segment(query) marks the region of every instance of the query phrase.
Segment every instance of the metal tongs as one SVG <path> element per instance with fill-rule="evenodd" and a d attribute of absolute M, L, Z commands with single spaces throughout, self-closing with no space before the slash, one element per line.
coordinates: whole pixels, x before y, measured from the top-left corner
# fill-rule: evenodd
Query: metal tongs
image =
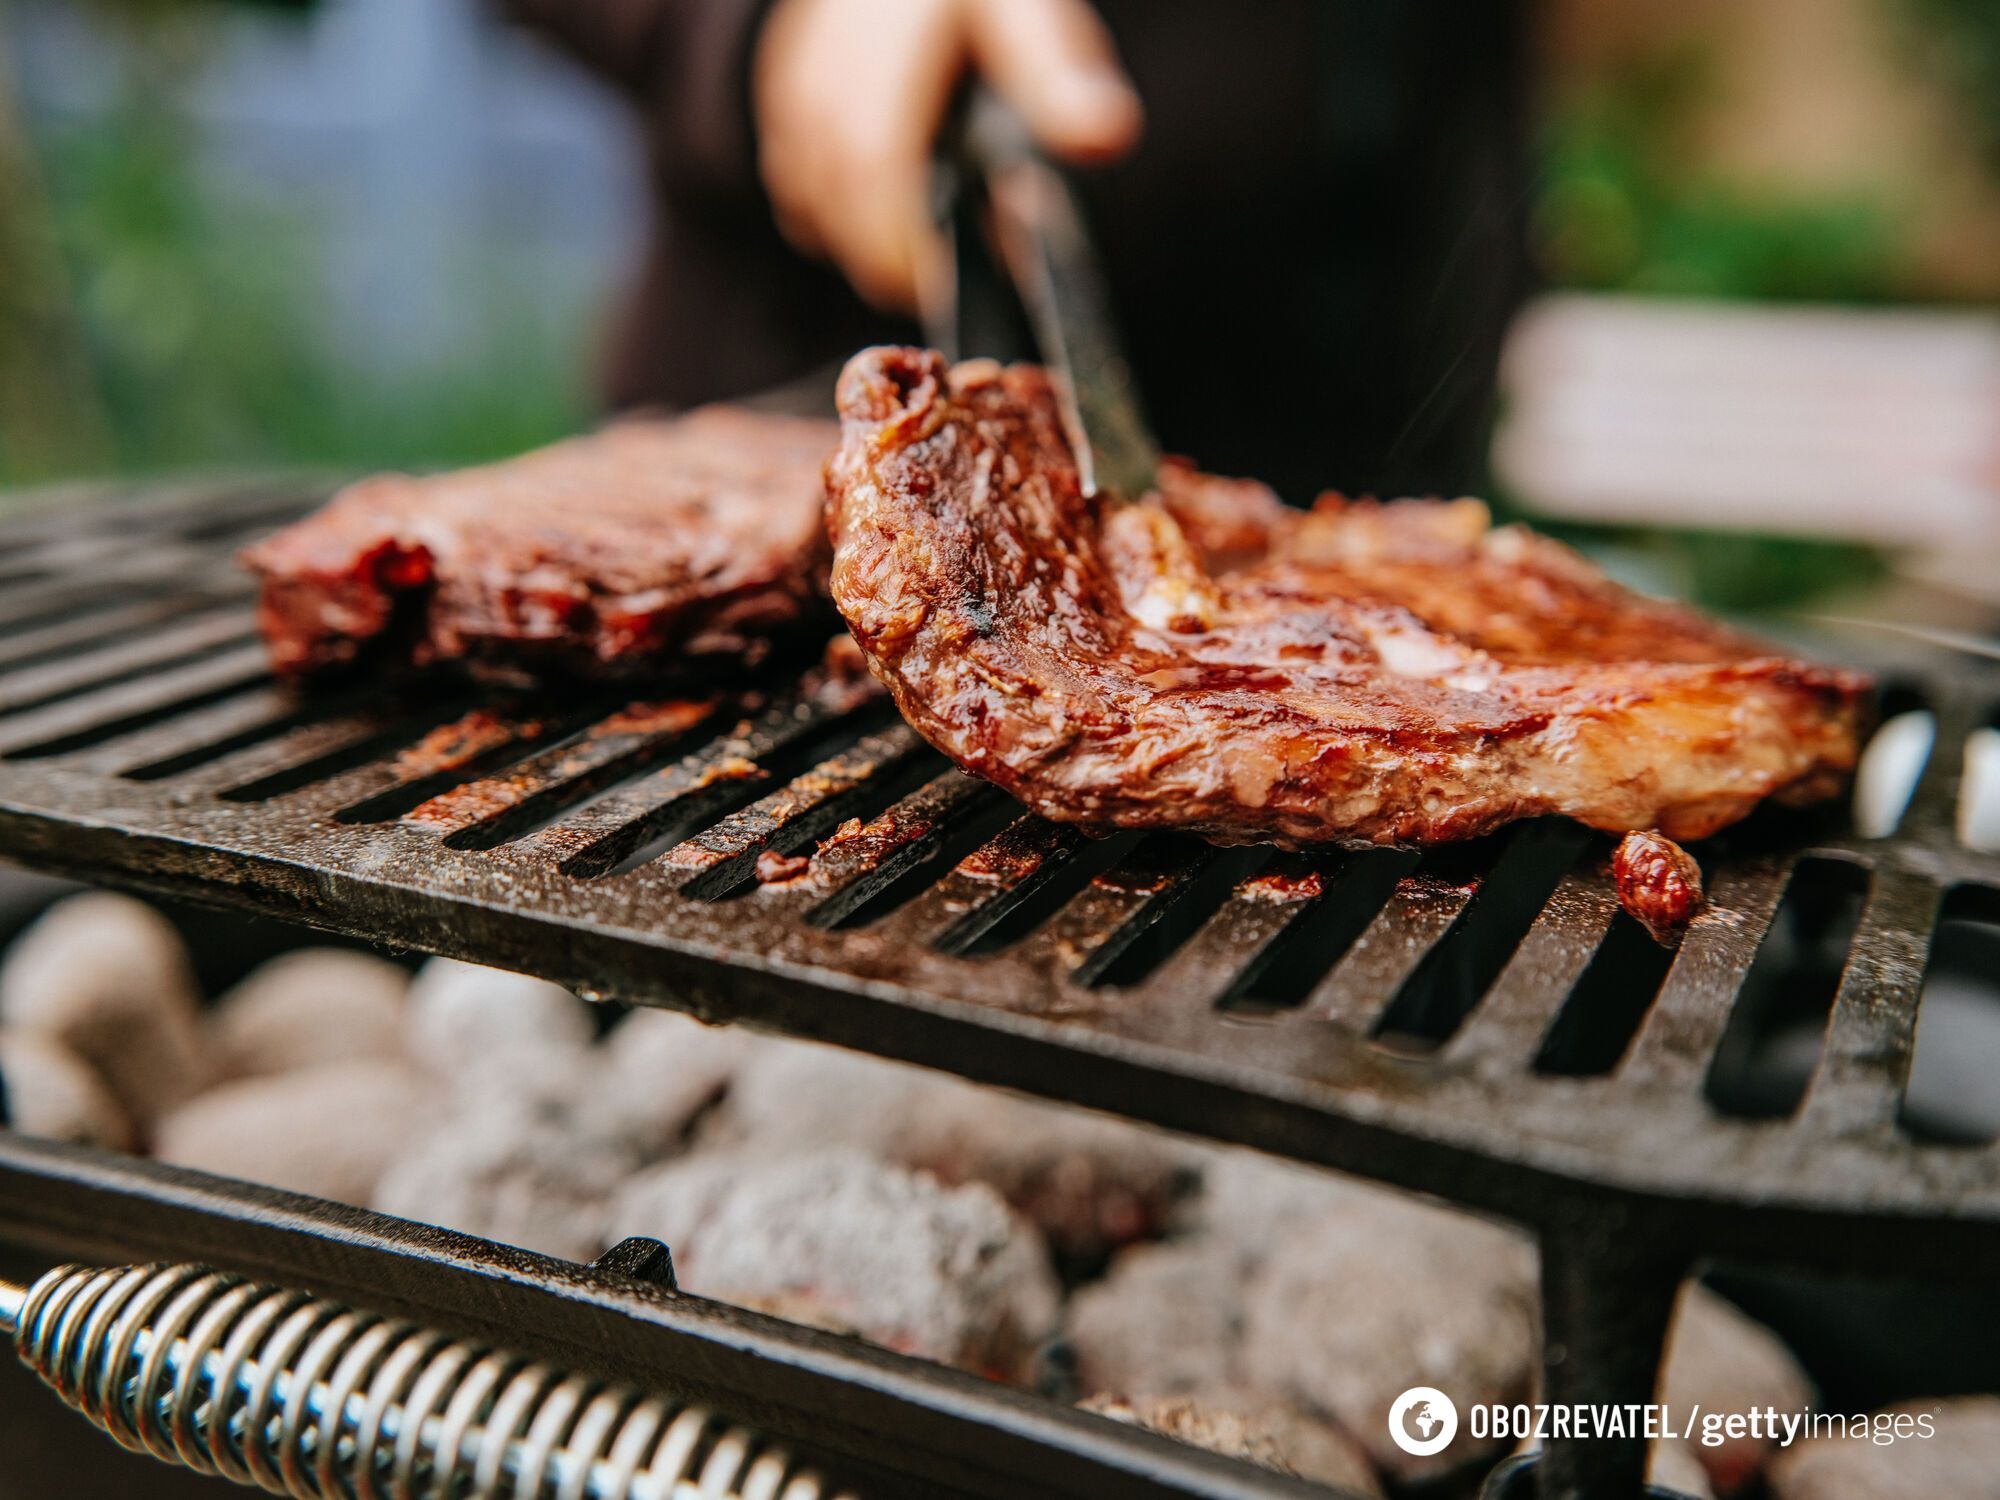
<path fill-rule="evenodd" d="M 959 113 L 955 145 L 941 165 L 941 222 L 952 244 L 953 285 L 947 303 L 926 319 L 928 336 L 953 358 L 1011 355 L 1004 299 L 1009 287 L 1018 300 L 1040 360 L 1052 373 L 1085 493 L 1137 498 L 1156 488 L 1159 456 L 1112 322 L 1106 285 L 1072 183 L 1035 145 L 1024 123 L 997 95 L 975 85 Z"/>

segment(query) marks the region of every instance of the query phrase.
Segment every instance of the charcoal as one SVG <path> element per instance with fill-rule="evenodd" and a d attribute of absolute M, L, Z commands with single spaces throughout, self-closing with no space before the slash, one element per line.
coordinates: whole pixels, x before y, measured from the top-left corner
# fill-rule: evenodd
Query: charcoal
<path fill-rule="evenodd" d="M 223 1077 L 258 1076 L 365 1058 L 392 1060 L 405 1056 L 404 1000 L 410 984 L 406 970 L 385 960 L 341 948 L 304 948 L 278 956 L 259 967 L 217 1001 L 206 1022 L 207 1043 L 216 1068 Z"/>
<path fill-rule="evenodd" d="M 224 1083 L 196 1097 L 161 1120 L 154 1143 L 156 1155 L 171 1163 L 347 1203 L 366 1204 L 380 1173 L 435 1116 L 438 1102 L 426 1078 L 402 1062 L 363 1059 Z"/>
<path fill-rule="evenodd" d="M 885 1347 L 997 1376 L 1020 1376 L 1031 1351 L 1055 1328 L 1058 1292 L 1040 1237 L 983 1185 L 945 1186 L 928 1176 L 876 1160 L 850 1147 L 774 1157 L 712 1151 L 640 1176 L 620 1194 L 611 1214 L 612 1236 L 651 1235 L 671 1245 L 685 1289 L 739 1304 L 812 1311 L 806 1321 L 855 1331 Z"/>

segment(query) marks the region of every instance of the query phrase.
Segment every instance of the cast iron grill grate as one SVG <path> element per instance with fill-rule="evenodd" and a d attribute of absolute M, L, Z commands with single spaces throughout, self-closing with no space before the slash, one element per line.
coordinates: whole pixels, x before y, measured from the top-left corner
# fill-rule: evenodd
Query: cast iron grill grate
<path fill-rule="evenodd" d="M 1434 1189 L 1534 1221 L 1530 1175 L 1683 1199 L 1719 1232 L 1738 1208 L 1879 1221 L 1933 1214 L 2000 1246 L 2000 1180 L 1991 1151 L 1922 1141 L 1900 1125 L 1918 997 L 1939 919 L 2000 906 L 2000 857 L 1961 845 L 1954 820 L 1966 736 L 2000 710 L 2000 676 L 1931 676 L 1901 693 L 1938 716 L 1935 748 L 1893 836 L 1865 839 L 1829 816 L 1766 815 L 1706 852 L 1712 901 L 1674 954 L 1634 940 L 1602 868 L 1608 842 L 1570 824 L 1538 823 L 1437 853 L 1291 855 L 1156 835 L 1093 841 L 1029 815 L 932 753 L 882 704 L 826 704 L 786 683 L 661 701 L 491 699 L 459 686 L 354 684 L 299 698 L 269 679 L 231 550 L 310 502 L 297 488 L 250 484 L 31 516 L 0 536 L 0 839 L 11 856 L 51 868 L 269 911 L 380 940 L 532 969 L 595 993 L 791 1029 Z M 1818 970 L 1824 1036 L 1806 1086 L 1781 1107 L 1737 1106 L 1716 1072 L 1758 1032 L 1759 965 L 1782 947 L 1786 1003 Z M 805 875 L 772 882 L 769 854 L 810 858 Z"/>
<path fill-rule="evenodd" d="M 1392 1181 L 1525 1223 L 1543 1235 L 1552 1332 L 1609 1318 L 1604 1294 L 1671 1279 L 1702 1255 L 1948 1277 L 2000 1275 L 2000 1148 L 1928 1137 L 1903 1119 L 1918 1004 L 1940 920 L 2000 916 L 2000 856 L 1964 846 L 1955 829 L 1966 740 L 2000 710 L 2000 675 L 1935 662 L 1898 678 L 1898 702 L 1935 715 L 1935 745 L 1893 834 L 1863 838 L 1836 815 L 1762 815 L 1705 851 L 1711 902 L 1671 955 L 1645 941 L 1619 912 L 1603 866 L 1609 842 L 1570 825 L 1538 824 L 1422 857 L 1391 851 L 1304 857 L 1154 835 L 1094 841 L 1022 813 L 999 792 L 952 769 L 879 704 L 841 709 L 783 683 L 668 702 L 483 700 L 462 687 L 354 685 L 299 699 L 269 679 L 231 551 L 316 497 L 267 482 L 44 512 L 0 534 L 0 853 L 41 868 L 266 912 L 380 941 L 535 972 L 596 996 L 663 1004 L 841 1043 Z M 1758 1090 L 1735 1075 L 1779 1025 L 1818 1039 L 1795 1086 Z M 1649 1367 L 1664 1306 L 1624 1330 Z M 1641 1377 L 1596 1366 L 1599 1390 Z M 1589 1364 L 1579 1337 L 1566 1382 Z"/>

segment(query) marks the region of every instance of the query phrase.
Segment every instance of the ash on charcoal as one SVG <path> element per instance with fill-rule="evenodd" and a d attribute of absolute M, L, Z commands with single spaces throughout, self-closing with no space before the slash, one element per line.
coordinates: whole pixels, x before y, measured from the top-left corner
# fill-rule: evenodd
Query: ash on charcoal
<path fill-rule="evenodd" d="M 8 1127 L 26 1135 L 127 1150 L 134 1144 L 132 1126 L 95 1072 L 69 1049 L 52 1038 L 20 1029 L 0 1029 L 0 1116 Z"/>
<path fill-rule="evenodd" d="M 1523 1399 L 1532 1386 L 1536 1353 L 1536 1257 L 1528 1241 L 1483 1221 L 1384 1193 L 1366 1193 L 1302 1225 L 1286 1237 L 1252 1278 L 1247 1294 L 1243 1370 L 1255 1386 L 1283 1392 L 1311 1411 L 1326 1414 L 1362 1442 L 1379 1469 L 1406 1483 L 1444 1473 L 1481 1451 L 1469 1438 L 1454 1443 L 1448 1454 L 1424 1458 L 1407 1454 L 1389 1439 L 1387 1417 L 1395 1398 L 1408 1387 L 1425 1384 L 1449 1388 L 1462 1403 L 1510 1403 Z"/>
<path fill-rule="evenodd" d="M 1117 1256 L 1104 1278 L 1076 1291 L 1066 1309 L 1065 1332 L 1079 1388 L 1085 1391 L 1146 1391 L 1159 1396 L 1222 1392 L 1240 1384 L 1237 1360 L 1245 1322 L 1241 1265 L 1235 1248 L 1211 1237 L 1135 1246 Z"/>
<path fill-rule="evenodd" d="M 1277 1472 L 1317 1481 L 1359 1496 L 1381 1496 L 1380 1484 L 1361 1449 L 1336 1428 L 1280 1406 L 1246 1413 L 1182 1396 L 1140 1396 L 1098 1395 L 1079 1404 L 1082 1409 Z"/>
<path fill-rule="evenodd" d="M 1176 1209 L 1169 1227 L 1176 1232 L 1204 1234 L 1234 1248 L 1246 1269 L 1252 1269 L 1300 1227 L 1344 1205 L 1383 1199 L 1396 1203 L 1395 1195 L 1349 1177 L 1299 1165 L 1244 1149 L 1200 1148 L 1200 1189 Z"/>
<path fill-rule="evenodd" d="M 950 1183 L 984 1182 L 1039 1228 L 1066 1267 L 1094 1266 L 1119 1247 L 1158 1233 L 1199 1184 L 1199 1150 L 1172 1137 L 1096 1114 L 1041 1103 L 995 1089 L 976 1087 L 928 1072 L 808 1044 L 779 1043 L 762 1045 L 738 1076 L 724 1112 L 730 1137 L 793 1149 L 799 1142 L 848 1144 Z"/>
<path fill-rule="evenodd" d="M 1767 1481 L 1774 1500 L 1917 1500 L 1996 1500 L 2000 1495 L 2000 1397 L 1978 1396 L 1944 1400 L 1915 1401 L 1851 1419 L 1847 1428 L 1836 1426 L 1780 1452 L 1770 1464 Z M 1884 1444 L 1874 1438 L 1882 1423 L 1893 1433 L 1900 1416 L 1905 1436 Z M 1930 1436 L 1917 1436 L 1917 1419 L 1927 1419 L 1932 1429 Z"/>
<path fill-rule="evenodd" d="M 225 1083 L 196 1097 L 162 1119 L 155 1136 L 155 1155 L 168 1162 L 343 1202 L 365 1203 L 385 1166 L 437 1117 L 437 1103 L 428 1080 L 402 1062 L 364 1059 Z"/>
<path fill-rule="evenodd" d="M 1736 1413 L 1769 1408 L 1784 1413 L 1807 1411 L 1815 1402 L 1816 1392 L 1802 1367 L 1776 1335 L 1716 1294 L 1693 1282 L 1683 1291 L 1662 1371 L 1659 1398 L 1675 1409 Z M 1771 1442 L 1746 1435 L 1695 1450 L 1717 1493 L 1728 1497 L 1752 1483 L 1770 1453 Z"/>
<path fill-rule="evenodd" d="M 94 891 L 69 898 L 52 907 L 13 944 L 0 967 L 0 1023 L 53 1038 L 85 1061 L 97 1073 L 126 1117 L 144 1134 L 164 1112 L 190 1097 L 206 1080 L 208 1071 L 200 1036 L 197 993 L 186 949 L 172 924 L 143 902 Z"/>
<path fill-rule="evenodd" d="M 688 1290 L 744 1305 L 782 1307 L 817 1324 L 852 1330 L 893 1349 L 995 1375 L 1019 1375 L 1029 1353 L 1056 1325 L 1058 1291 L 1038 1234 L 1011 1214 L 997 1194 L 979 1184 L 950 1187 L 849 1148 L 777 1158 L 716 1151 L 642 1175 L 621 1192 L 610 1216 L 612 1236 L 651 1235 L 673 1245 L 682 1283 Z"/>
<path fill-rule="evenodd" d="M 663 1010 L 638 1010 L 624 1019 L 600 1046 L 595 1082 L 579 1104 L 585 1130 L 627 1143 L 647 1162 L 678 1147 L 699 1117 L 719 1099 L 755 1044 L 744 1031 L 707 1025 L 683 1015 Z"/>
<path fill-rule="evenodd" d="M 406 1011 L 407 1046 L 412 1059 L 446 1080 L 502 1055 L 539 1055 L 582 1050 L 595 1038 L 591 1016 L 582 1002 L 560 987 L 535 978 L 453 960 L 433 959 L 424 965 L 409 988 Z"/>
<path fill-rule="evenodd" d="M 543 1075 L 542 1086 L 525 1092 L 461 1093 L 449 1116 L 390 1162 L 374 1186 L 371 1206 L 384 1213 L 430 1223 L 553 1256 L 580 1261 L 595 1258 L 606 1242 L 607 1206 L 612 1194 L 639 1164 L 635 1151 L 592 1132 L 580 1119 L 580 1101 L 588 1097 L 589 1069 L 580 1063 L 567 1072 L 559 1064 Z"/>
<path fill-rule="evenodd" d="M 411 983 L 407 971 L 385 960 L 342 948 L 305 948 L 277 956 L 259 967 L 217 1001 L 206 1022 L 206 1039 L 215 1067 L 224 1078 L 258 1076 L 359 1059 L 395 1060 L 404 1056 L 404 1000 Z"/>

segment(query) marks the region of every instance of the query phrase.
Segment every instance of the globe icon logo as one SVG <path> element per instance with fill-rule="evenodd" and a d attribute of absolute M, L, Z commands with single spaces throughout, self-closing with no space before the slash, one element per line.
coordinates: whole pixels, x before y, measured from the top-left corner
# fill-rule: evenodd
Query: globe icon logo
<path fill-rule="evenodd" d="M 1414 1387 L 1400 1395 L 1390 1409 L 1387 1423 L 1392 1441 L 1404 1451 L 1414 1456 L 1430 1456 L 1441 1452 L 1456 1435 L 1459 1417 L 1454 1404 L 1444 1392 L 1432 1387 Z"/>

